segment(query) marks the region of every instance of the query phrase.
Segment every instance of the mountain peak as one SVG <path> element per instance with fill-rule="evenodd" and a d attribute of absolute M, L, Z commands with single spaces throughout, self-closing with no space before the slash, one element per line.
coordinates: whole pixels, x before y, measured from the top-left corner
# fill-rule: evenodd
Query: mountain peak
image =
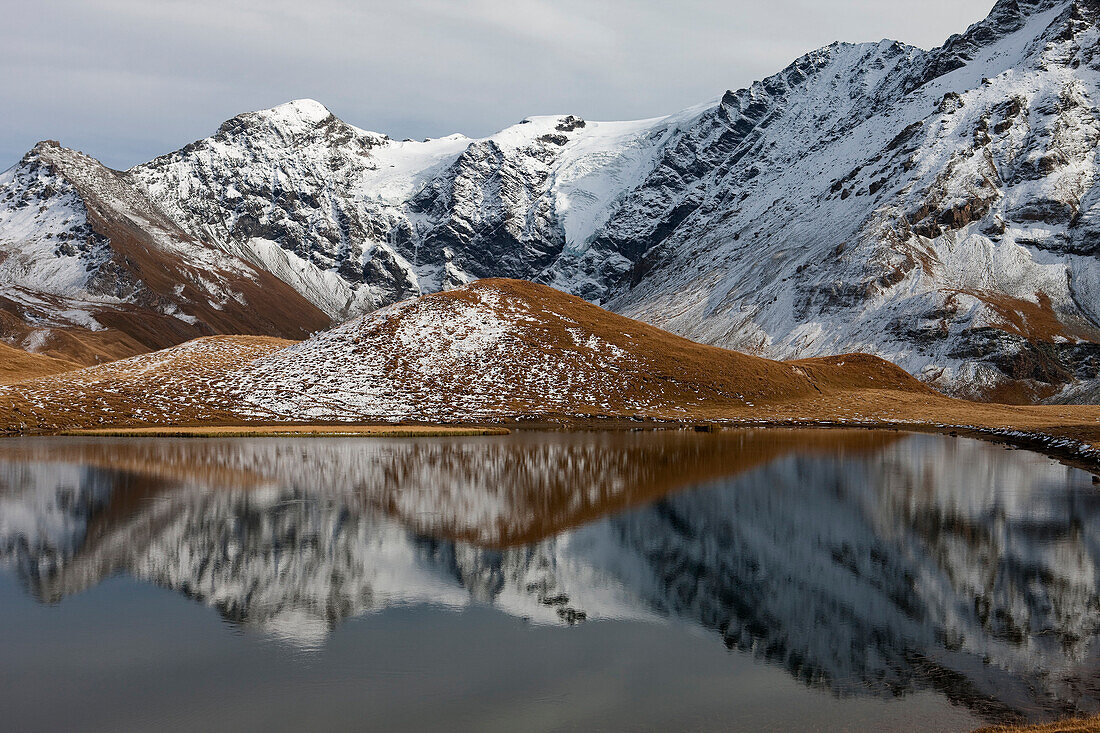
<path fill-rule="evenodd" d="M 1004 32 L 1012 32 L 1021 28 L 1028 19 L 1035 15 L 1055 8 L 1071 5 L 1074 0 L 998 0 L 985 20 L 976 25 L 984 26 Z"/>
<path fill-rule="evenodd" d="M 56 140 L 49 139 L 39 141 L 29 150 L 24 155 L 21 162 L 26 163 L 33 160 L 49 160 L 59 155 L 75 152 L 63 146 Z"/>
<path fill-rule="evenodd" d="M 340 122 L 323 104 L 312 99 L 297 99 L 266 109 L 239 114 L 221 125 L 218 133 L 231 133 L 249 130 L 270 130 L 278 134 L 295 136 L 305 134 L 334 122 Z"/>
<path fill-rule="evenodd" d="M 316 124 L 325 120 L 333 115 L 327 107 L 314 99 L 303 98 L 290 101 L 265 110 L 260 110 L 257 114 L 290 122 L 295 121 Z"/>
<path fill-rule="evenodd" d="M 21 159 L 13 168 L 29 165 L 41 161 L 47 160 L 57 151 L 61 151 L 65 150 L 57 140 L 48 139 L 39 141 L 23 155 Z"/>
<path fill-rule="evenodd" d="M 914 89 L 932 80 L 964 67 L 981 54 L 983 48 L 987 48 L 1013 34 L 1023 31 L 1040 14 L 1073 6 L 1079 0 L 999 0 L 985 18 L 969 27 L 964 33 L 952 35 L 943 45 L 925 54 L 925 67 L 922 73 L 915 75 L 909 89 Z M 1040 25 L 1027 34 L 1027 40 L 1032 40 L 1040 35 L 1045 28 Z"/>
<path fill-rule="evenodd" d="M 80 151 L 63 146 L 57 140 L 45 140 L 37 142 L 22 158 L 20 165 L 38 164 L 45 165 L 55 173 L 63 176 L 75 183 L 99 179 L 114 172 L 95 158 Z"/>

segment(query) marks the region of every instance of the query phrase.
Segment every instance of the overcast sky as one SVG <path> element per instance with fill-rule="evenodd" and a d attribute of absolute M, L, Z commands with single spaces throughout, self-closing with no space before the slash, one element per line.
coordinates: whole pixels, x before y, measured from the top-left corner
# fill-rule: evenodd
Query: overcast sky
<path fill-rule="evenodd" d="M 986 15 L 994 0 L 702 0 L 313 0 L 12 0 L 4 8 L 0 30 L 0 167 L 7 168 L 38 140 L 50 138 L 92 154 L 113 167 L 124 168 L 206 136 L 232 115 L 302 97 L 317 98 L 345 121 L 399 138 L 441 136 L 455 131 L 482 137 L 532 114 L 573 113 L 589 119 L 625 119 L 660 116 L 709 99 L 777 71 L 803 53 L 836 40 L 869 42 L 891 37 L 929 49 Z"/>

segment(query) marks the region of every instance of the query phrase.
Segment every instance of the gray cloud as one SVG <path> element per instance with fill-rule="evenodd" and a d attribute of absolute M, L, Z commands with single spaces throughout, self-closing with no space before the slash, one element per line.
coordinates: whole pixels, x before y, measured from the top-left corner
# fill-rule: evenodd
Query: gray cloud
<path fill-rule="evenodd" d="M 994 0 L 926 0 L 918 5 L 878 0 L 679 0 L 404 0 L 400 2 L 321 0 L 42 0 L 8 4 L 0 30 L 0 95 L 4 108 L 0 139 L 0 169 L 9 166 L 38 139 L 53 138 L 94 155 L 113 167 L 126 167 L 210 134 L 224 118 L 305 96 L 320 100 L 345 121 L 397 137 L 439 136 L 456 131 L 483 136 L 532 114 L 575 113 L 590 119 L 621 119 L 660 116 L 709 99 L 781 69 L 799 55 L 835 40 L 875 41 L 888 37 L 930 48 L 984 16 Z"/>

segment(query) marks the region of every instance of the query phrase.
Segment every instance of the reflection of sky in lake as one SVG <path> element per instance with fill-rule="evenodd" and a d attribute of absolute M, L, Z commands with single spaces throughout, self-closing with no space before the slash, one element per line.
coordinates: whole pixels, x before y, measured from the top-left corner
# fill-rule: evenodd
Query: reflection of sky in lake
<path fill-rule="evenodd" d="M 198 654 L 255 678 L 239 691 L 259 719 L 280 707 L 261 687 L 309 684 L 313 702 L 326 704 L 331 725 L 373 699 L 378 722 L 412 714 L 402 694 L 452 699 L 475 728 L 486 722 L 495 679 L 501 727 L 511 708 L 561 726 L 606 720 L 654 722 L 672 711 L 727 723 L 734 711 L 766 728 L 791 715 L 867 715 L 879 724 L 910 710 L 954 730 L 967 727 L 966 715 L 1042 718 L 1096 707 L 1097 557 L 1097 503 L 1089 475 L 1026 452 L 949 438 L 859 432 L 754 431 L 705 435 L 683 433 L 540 435 L 448 440 L 6 441 L 0 447 L 0 547 L 31 596 L 61 604 L 43 608 L 4 585 L 5 657 L 40 665 L 38 683 L 70 673 L 76 694 L 117 693 L 116 683 L 143 665 L 163 665 L 183 689 L 216 707 L 219 693 L 185 675 Z M 218 632 L 199 605 L 178 603 L 179 593 L 213 608 L 241 634 Z M 372 693 L 353 704 L 343 698 L 364 685 L 362 675 L 371 679 Z M 637 694 L 668 702 L 627 709 Z M 397 671 L 406 692 L 383 695 Z M 159 720 L 172 706 L 142 706 Z M 349 654 L 361 664 L 351 670 L 336 663 Z M 81 663 L 101 669 L 83 681 Z M 474 677 L 485 686 L 460 693 Z"/>
<path fill-rule="evenodd" d="M 472 607 L 460 613 L 429 607 L 393 609 L 342 623 L 323 648 L 304 657 L 255 635 L 229 633 L 212 612 L 161 589 L 118 577 L 50 609 L 37 606 L 7 577 L 0 575 L 0 638 L 5 660 L 0 700 L 10 730 L 558 730 L 565 729 L 680 730 L 796 730 L 811 715 L 823 731 L 852 729 L 907 730 L 913 719 L 929 720 L 928 730 L 965 730 L 979 721 L 928 691 L 889 704 L 875 699 L 840 699 L 802 686 L 779 669 L 727 651 L 708 637 L 676 627 L 625 622 L 588 624 L 567 629 L 529 625 L 491 609 Z"/>

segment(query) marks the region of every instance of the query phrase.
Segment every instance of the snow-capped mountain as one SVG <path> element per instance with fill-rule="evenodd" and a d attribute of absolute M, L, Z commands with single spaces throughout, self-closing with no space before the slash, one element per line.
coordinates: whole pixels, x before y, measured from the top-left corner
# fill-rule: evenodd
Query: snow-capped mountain
<path fill-rule="evenodd" d="M 230 325 L 269 335 L 289 335 L 285 317 L 265 323 L 217 323 L 196 308 L 201 299 L 263 313 L 269 304 L 239 285 L 272 275 L 334 322 L 404 299 L 494 275 L 539 281 L 698 340 L 778 359 L 862 350 L 888 358 L 931 384 L 956 394 L 1024 401 L 1051 396 L 1095 379 L 1100 335 L 1099 199 L 1091 186 L 1097 169 L 1100 6 L 1091 0 L 999 0 L 988 18 L 930 52 L 894 42 L 833 45 L 806 55 L 775 76 L 676 115 L 637 122 L 592 122 L 569 115 L 530 118 L 484 140 L 456 135 L 422 142 L 398 141 L 345 124 L 317 102 L 302 100 L 231 119 L 213 136 L 109 178 L 129 193 L 112 197 L 135 229 L 177 233 L 157 240 L 161 250 L 190 246 L 195 266 L 185 298 L 154 287 L 163 318 L 196 319 L 214 331 Z M 139 300 L 143 276 L 112 279 L 121 246 L 96 218 L 83 215 L 89 195 L 72 170 L 94 166 L 76 152 L 40 146 L 0 180 L 0 242 L 7 252 L 6 306 L 24 325 L 4 327 L 32 348 L 41 338 L 34 298 L 67 299 L 55 321 L 116 328 L 85 304 Z M 288 319 L 304 308 L 295 300 L 279 297 Z M 52 174 L 35 173 L 45 155 Z M 301 327 L 318 328 L 315 313 Z"/>
<path fill-rule="evenodd" d="M 162 209 L 196 236 L 227 245 L 288 281 L 335 319 L 343 319 L 414 295 L 449 289 L 482 277 L 495 276 L 548 280 L 591 297 L 604 293 L 616 275 L 599 271 L 609 252 L 593 265 L 585 243 L 606 219 L 621 193 L 638 184 L 676 122 L 669 119 L 624 123 L 589 123 L 571 116 L 530 118 L 487 139 L 475 140 L 458 135 L 421 142 L 400 142 L 344 124 L 314 100 L 298 100 L 270 110 L 242 115 L 224 124 L 216 135 L 130 171 Z"/>
<path fill-rule="evenodd" d="M 328 317 L 281 279 L 222 248 L 190 235 L 153 203 L 131 173 L 114 171 L 85 155 L 43 141 L 0 177 L 0 320 L 6 338 L 27 350 L 66 356 L 87 363 L 146 352 L 205 335 L 230 332 L 253 333 L 301 338 L 328 325 Z"/>
<path fill-rule="evenodd" d="M 69 445 L 70 457 L 17 445 L 0 461 L 0 552 L 37 597 L 54 603 L 119 572 L 172 589 L 214 607 L 230 622 L 311 647 L 346 618 L 405 604 L 435 604 L 459 608 L 477 601 L 544 624 L 627 618 L 682 623 L 706 629 L 717 641 L 780 665 L 800 680 L 842 694 L 893 696 L 932 686 L 986 714 L 1064 714 L 1095 710 L 1100 608 L 1096 579 L 1100 554 L 1091 539 L 1100 519 L 1090 476 L 1036 455 L 968 441 L 913 435 L 871 445 L 866 434 L 838 438 L 817 457 L 796 448 L 757 464 L 726 465 L 724 477 L 624 511 L 622 497 L 639 494 L 656 466 L 675 472 L 686 465 L 669 454 L 696 451 L 717 460 L 707 444 L 719 436 L 625 434 L 493 441 L 361 441 L 354 446 L 322 441 L 163 442 L 133 441 L 110 450 L 93 443 Z M 493 546 L 498 528 L 524 525 L 537 510 L 578 495 L 595 501 L 587 523 L 546 528 L 519 543 Z M 409 505 L 395 505 L 391 499 L 409 494 Z"/>
<path fill-rule="evenodd" d="M 683 149 L 672 147 L 656 174 L 673 175 L 706 152 L 722 159 L 684 187 L 675 229 L 639 259 L 634 288 L 612 296 L 611 307 L 703 340 L 783 356 L 853 349 L 879 353 L 933 384 L 955 392 L 1005 398 L 1043 396 L 1060 383 L 1094 377 L 1097 266 L 1093 182 L 1097 136 L 1097 4 L 1089 2 L 1022 2 L 1001 0 L 989 18 L 935 51 L 925 52 L 898 44 L 834 45 L 803 58 L 777 76 L 727 97 L 686 135 Z M 632 211 L 628 201 L 616 215 L 642 222 L 645 202 Z"/>

